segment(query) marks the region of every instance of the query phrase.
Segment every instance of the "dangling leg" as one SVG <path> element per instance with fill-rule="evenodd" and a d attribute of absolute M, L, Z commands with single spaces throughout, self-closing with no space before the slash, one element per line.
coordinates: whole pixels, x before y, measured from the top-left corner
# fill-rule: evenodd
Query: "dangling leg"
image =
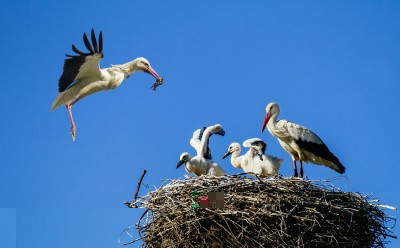
<path fill-rule="evenodd" d="M 71 128 L 70 132 L 72 137 L 72 140 L 75 141 L 76 129 L 76 127 L 73 119 L 72 112 L 72 106 L 81 99 L 79 98 L 77 98 L 71 101 L 66 103 L 66 107 L 67 107 L 71 123 Z"/>
<path fill-rule="evenodd" d="M 304 174 L 303 171 L 302 160 L 300 160 L 300 176 L 302 179 Z"/>
<path fill-rule="evenodd" d="M 298 177 L 298 173 L 297 168 L 296 161 L 297 160 L 293 159 L 294 173 L 294 177 Z"/>

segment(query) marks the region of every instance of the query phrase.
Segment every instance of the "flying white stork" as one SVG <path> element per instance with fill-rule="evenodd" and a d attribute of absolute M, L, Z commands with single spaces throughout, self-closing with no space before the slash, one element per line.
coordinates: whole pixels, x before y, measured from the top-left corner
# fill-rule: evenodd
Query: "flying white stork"
<path fill-rule="evenodd" d="M 300 125 L 284 120 L 277 121 L 280 111 L 279 105 L 274 102 L 267 104 L 266 111 L 266 115 L 262 127 L 262 133 L 266 126 L 271 134 L 276 137 L 281 145 L 292 157 L 294 169 L 294 177 L 298 177 L 296 162 L 296 160 L 300 160 L 300 178 L 304 175 L 302 166 L 302 162 L 310 162 L 315 164 L 324 165 L 332 169 L 341 174 L 345 173 L 345 168 L 338 159 L 328 148 L 320 138 L 312 131 Z"/>
<path fill-rule="evenodd" d="M 83 40 L 86 47 L 89 51 L 88 53 L 81 52 L 72 44 L 72 50 L 78 55 L 70 55 L 66 54 L 67 58 L 65 60 L 62 74 L 58 83 L 59 94 L 53 103 L 50 112 L 64 104 L 68 110 L 71 123 L 71 137 L 75 141 L 76 129 L 72 114 L 72 106 L 80 100 L 89 95 L 101 91 L 114 89 L 121 84 L 123 80 L 138 71 L 146 72 L 156 78 L 156 82 L 152 85 L 153 90 L 163 83 L 163 78 L 158 75 L 145 58 L 140 57 L 128 63 L 117 65 L 107 68 L 100 69 L 100 61 L 103 57 L 103 45 L 102 32 L 100 32 L 97 44 L 94 28 L 91 31 L 91 45 L 85 32 L 83 35 Z"/>
<path fill-rule="evenodd" d="M 220 165 L 211 160 L 211 154 L 208 145 L 209 138 L 212 134 L 216 134 L 224 136 L 225 132 L 222 128 L 220 124 L 216 124 L 216 125 L 208 127 L 205 130 L 203 129 L 196 130 L 193 135 L 193 137 L 190 142 L 192 146 L 196 149 L 197 155 L 192 158 L 189 153 L 185 152 L 181 154 L 179 163 L 178 163 L 176 168 L 178 168 L 183 164 L 185 164 L 185 168 L 188 173 L 192 173 L 198 176 L 204 175 L 215 176 L 223 176 L 227 174 Z"/>
<path fill-rule="evenodd" d="M 240 144 L 235 142 L 230 145 L 227 152 L 223 157 L 223 159 L 230 155 L 231 155 L 231 164 L 236 168 L 241 168 L 247 173 L 251 172 L 259 175 L 263 177 L 269 176 L 273 176 L 277 175 L 280 168 L 280 165 L 283 161 L 283 159 L 276 158 L 276 157 L 265 154 L 266 146 L 265 142 L 258 138 L 253 138 L 247 140 L 243 142 L 243 146 L 249 148 L 245 155 L 239 156 L 241 149 Z"/>

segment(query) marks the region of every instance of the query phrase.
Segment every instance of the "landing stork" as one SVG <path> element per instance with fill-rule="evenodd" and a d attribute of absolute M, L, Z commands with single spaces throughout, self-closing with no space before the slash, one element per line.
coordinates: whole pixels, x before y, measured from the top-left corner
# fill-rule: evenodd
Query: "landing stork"
<path fill-rule="evenodd" d="M 266 110 L 266 114 L 262 128 L 262 133 L 266 126 L 271 134 L 276 137 L 281 145 L 292 157 L 294 169 L 294 177 L 298 177 L 296 162 L 298 159 L 300 162 L 300 177 L 304 177 L 302 162 L 310 162 L 315 164 L 324 165 L 332 169 L 341 174 L 345 173 L 345 168 L 338 159 L 328 148 L 320 138 L 312 131 L 300 125 L 284 120 L 277 121 L 280 111 L 279 105 L 274 102 L 267 104 Z"/>
<path fill-rule="evenodd" d="M 120 85 L 124 79 L 139 71 L 145 72 L 150 74 L 157 79 L 151 88 L 154 90 L 163 83 L 163 78 L 158 75 L 145 58 L 140 57 L 128 63 L 117 65 L 107 68 L 100 69 L 100 61 L 103 57 L 103 45 L 102 32 L 100 32 L 98 42 L 93 28 L 91 31 L 91 45 L 85 32 L 83 35 L 83 40 L 86 48 L 90 51 L 86 53 L 82 52 L 72 45 L 72 49 L 77 55 L 67 55 L 64 63 L 63 72 L 58 83 L 59 94 L 53 103 L 50 111 L 53 111 L 63 104 L 67 107 L 71 123 L 71 134 L 73 141 L 75 140 L 76 128 L 72 114 L 72 106 L 80 100 L 87 96 L 101 91 L 114 89 Z"/>

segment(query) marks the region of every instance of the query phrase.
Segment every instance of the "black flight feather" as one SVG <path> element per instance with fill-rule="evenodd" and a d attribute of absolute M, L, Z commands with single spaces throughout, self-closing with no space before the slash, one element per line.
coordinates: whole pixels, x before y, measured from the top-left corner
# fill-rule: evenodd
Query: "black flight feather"
<path fill-rule="evenodd" d="M 84 43 L 87 49 L 93 54 L 94 54 L 93 48 L 92 47 L 87 37 L 86 33 L 84 33 L 83 36 Z"/>
<path fill-rule="evenodd" d="M 103 44 L 102 33 L 100 30 L 99 39 L 99 53 L 102 53 L 103 48 Z"/>
<path fill-rule="evenodd" d="M 93 48 L 94 46 L 95 52 L 93 49 L 87 37 L 86 33 L 83 34 L 83 40 L 86 47 L 89 51 L 87 54 L 77 49 L 75 45 L 72 45 L 72 50 L 78 55 L 72 55 L 66 54 L 67 57 L 64 62 L 63 73 L 59 79 L 58 86 L 59 92 L 62 92 L 69 88 L 76 83 L 76 77 L 79 73 L 80 67 L 85 63 L 87 55 L 88 57 L 97 53 L 101 53 L 103 44 L 102 39 L 102 32 L 100 32 L 99 39 L 99 44 L 97 44 L 95 34 L 93 28 L 91 34 Z"/>
<path fill-rule="evenodd" d="M 260 140 L 252 142 L 252 145 L 255 146 L 261 147 L 262 153 L 264 154 L 266 150 L 266 143 Z"/>
<path fill-rule="evenodd" d="M 74 46 L 76 45 L 72 45 L 72 50 L 76 53 L 83 56 L 89 55 L 89 53 L 84 53 L 79 50 Z M 71 55 L 68 56 L 73 57 Z"/>
<path fill-rule="evenodd" d="M 94 30 L 92 27 L 91 34 L 92 44 L 95 52 L 98 53 L 99 53 L 98 47 L 95 34 Z"/>
<path fill-rule="evenodd" d="M 302 140 L 297 140 L 296 143 L 299 147 L 311 153 L 326 160 L 330 161 L 336 165 L 340 174 L 342 174 L 345 172 L 345 168 L 341 163 L 337 157 L 332 153 L 324 143 L 320 144 L 315 143 Z"/>

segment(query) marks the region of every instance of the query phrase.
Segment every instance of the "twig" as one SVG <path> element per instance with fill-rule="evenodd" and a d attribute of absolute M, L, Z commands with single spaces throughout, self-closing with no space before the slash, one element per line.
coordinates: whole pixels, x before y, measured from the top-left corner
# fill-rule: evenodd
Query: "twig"
<path fill-rule="evenodd" d="M 133 201 L 132 203 L 126 202 L 124 202 L 124 206 L 125 205 L 130 208 L 137 208 L 137 199 L 140 187 L 145 174 L 146 174 L 146 172 L 148 171 L 144 170 L 141 176 L 137 186 Z"/>

